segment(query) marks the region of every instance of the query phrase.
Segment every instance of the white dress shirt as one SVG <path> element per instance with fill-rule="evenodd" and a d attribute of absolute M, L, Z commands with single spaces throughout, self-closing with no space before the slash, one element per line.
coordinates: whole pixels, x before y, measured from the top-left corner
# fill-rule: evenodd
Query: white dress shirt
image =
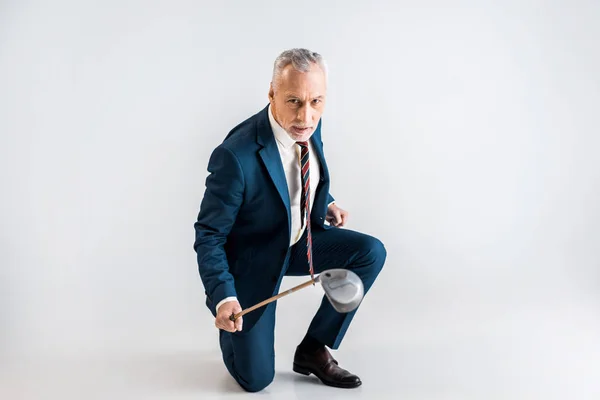
<path fill-rule="evenodd" d="M 291 223 L 290 240 L 290 246 L 296 243 L 302 235 L 305 229 L 305 221 L 302 225 L 300 210 L 301 210 L 301 194 L 302 190 L 301 175 L 301 149 L 294 139 L 277 123 L 272 114 L 270 105 L 268 111 L 270 123 L 276 140 L 286 178 L 290 200 Z M 312 210 L 315 194 L 320 178 L 320 163 L 313 149 L 312 143 L 309 139 L 309 165 L 310 193 L 310 209 Z"/>
<path fill-rule="evenodd" d="M 290 246 L 294 245 L 301 238 L 306 226 L 306 221 L 302 224 L 300 212 L 301 208 L 301 191 L 302 193 L 300 156 L 301 152 L 300 147 L 296 142 L 279 124 L 275 119 L 269 105 L 268 110 L 269 119 L 272 130 L 275 137 L 286 179 L 290 201 L 291 222 L 290 241 Z M 320 180 L 320 164 L 318 158 L 313 149 L 312 143 L 309 139 L 309 168 L 310 190 L 310 209 L 312 210 L 316 190 Z M 216 307 L 216 311 L 223 303 L 238 299 L 235 297 L 227 297 L 219 302 Z"/>

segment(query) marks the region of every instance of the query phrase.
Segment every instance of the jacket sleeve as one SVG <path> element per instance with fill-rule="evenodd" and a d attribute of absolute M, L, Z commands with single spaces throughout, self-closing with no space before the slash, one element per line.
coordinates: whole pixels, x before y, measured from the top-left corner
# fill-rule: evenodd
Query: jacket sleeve
<path fill-rule="evenodd" d="M 197 219 L 194 225 L 195 231 L 195 237 L 194 248 L 197 254 L 197 259 L 200 276 L 210 301 L 213 307 L 225 298 L 236 296 L 234 279 L 230 272 L 224 246 L 234 223 L 243 200 L 244 188 L 244 178 L 240 163 L 235 155 L 227 148 L 219 146 L 213 152 L 210 158 L 208 168 L 209 175 L 206 179 L 206 188 Z"/>
<path fill-rule="evenodd" d="M 328 192 L 328 197 L 327 204 L 328 206 L 335 201 L 335 200 L 331 194 L 329 193 Z"/>

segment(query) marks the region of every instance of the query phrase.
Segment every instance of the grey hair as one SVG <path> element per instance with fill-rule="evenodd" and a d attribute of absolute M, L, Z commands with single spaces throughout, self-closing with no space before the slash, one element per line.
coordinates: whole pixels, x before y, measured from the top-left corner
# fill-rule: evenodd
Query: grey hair
<path fill-rule="evenodd" d="M 278 77 L 286 66 L 292 64 L 294 69 L 300 72 L 308 72 L 313 64 L 317 64 L 323 71 L 327 78 L 327 66 L 325 61 L 320 54 L 303 48 L 294 48 L 283 52 L 277 57 L 274 63 L 272 82 L 274 86 Z"/>

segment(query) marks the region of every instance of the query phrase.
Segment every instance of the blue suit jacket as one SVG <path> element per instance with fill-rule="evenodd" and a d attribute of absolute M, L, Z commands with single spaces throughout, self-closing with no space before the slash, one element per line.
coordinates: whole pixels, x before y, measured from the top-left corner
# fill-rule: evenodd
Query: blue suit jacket
<path fill-rule="evenodd" d="M 267 106 L 261 111 L 235 127 L 212 153 L 208 165 L 209 175 L 206 180 L 206 188 L 196 223 L 194 248 L 197 254 L 199 271 L 205 290 L 207 307 L 216 315 L 215 307 L 223 298 L 236 295 L 242 307 L 246 308 L 277 294 L 289 255 L 290 231 L 291 222 L 289 194 L 285 175 L 277 145 L 270 125 Z M 321 164 L 321 177 L 315 195 L 311 216 L 312 226 L 319 225 L 327 229 L 331 227 L 324 224 L 327 206 L 334 199 L 329 193 L 329 174 L 323 151 L 321 136 L 321 120 L 310 139 Z M 244 316 L 244 330 L 250 329 L 260 317 L 265 306 Z"/>

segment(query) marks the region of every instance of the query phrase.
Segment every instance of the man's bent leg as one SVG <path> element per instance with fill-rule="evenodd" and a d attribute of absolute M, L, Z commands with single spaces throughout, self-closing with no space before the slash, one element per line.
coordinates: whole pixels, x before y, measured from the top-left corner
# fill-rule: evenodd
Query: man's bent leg
<path fill-rule="evenodd" d="M 384 264 L 387 254 L 385 247 L 380 240 L 369 235 L 343 228 L 324 229 L 314 227 L 312 233 L 313 265 L 317 274 L 327 269 L 338 268 L 345 268 L 353 271 L 361 278 L 365 289 L 365 295 L 373 284 Z M 338 348 L 357 310 L 347 313 L 338 313 L 324 296 L 319 309 L 312 321 L 308 330 L 308 335 L 332 349 Z M 286 275 L 305 275 L 309 272 L 306 257 L 306 234 L 304 234 L 300 241 L 294 245 Z"/>
<path fill-rule="evenodd" d="M 247 332 L 243 331 L 232 333 L 220 330 L 220 344 L 224 362 L 229 372 L 242 388 L 249 392 L 257 392 L 265 388 L 274 380 L 274 347 L 275 303 L 271 303 L 267 307 L 258 322 Z"/>

